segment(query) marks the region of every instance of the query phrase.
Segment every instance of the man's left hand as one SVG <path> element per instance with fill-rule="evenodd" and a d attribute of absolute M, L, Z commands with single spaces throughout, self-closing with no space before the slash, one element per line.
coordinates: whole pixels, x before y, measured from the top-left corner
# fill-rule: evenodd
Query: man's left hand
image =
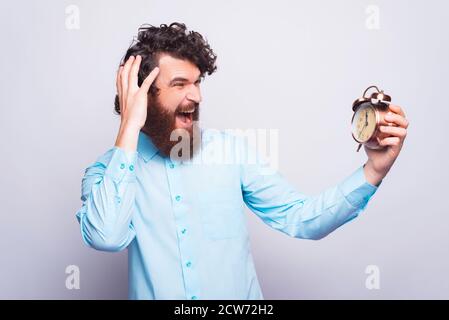
<path fill-rule="evenodd" d="M 378 186 L 390 169 L 398 156 L 400 152 L 407 134 L 407 130 L 409 123 L 405 116 L 405 113 L 400 106 L 389 104 L 389 111 L 385 117 L 385 121 L 389 124 L 386 126 L 380 126 L 380 131 L 388 136 L 381 140 L 377 138 L 379 144 L 385 148 L 375 150 L 364 147 L 366 154 L 367 152 L 368 159 L 364 166 L 364 171 L 368 182 L 374 185 Z"/>

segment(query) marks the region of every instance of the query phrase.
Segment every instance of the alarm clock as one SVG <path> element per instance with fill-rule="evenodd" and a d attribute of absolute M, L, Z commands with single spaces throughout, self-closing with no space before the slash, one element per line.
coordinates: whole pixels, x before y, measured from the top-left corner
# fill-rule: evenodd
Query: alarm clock
<path fill-rule="evenodd" d="M 351 120 L 351 130 L 352 136 L 358 144 L 357 153 L 363 144 L 370 149 L 381 149 L 385 146 L 380 146 L 378 141 L 388 136 L 389 135 L 380 131 L 379 127 L 385 125 L 394 125 L 391 123 L 385 121 L 384 117 L 389 110 L 389 105 L 391 101 L 391 97 L 385 93 L 376 86 L 369 86 L 364 92 L 361 98 L 359 98 L 353 102 L 352 109 L 354 113 Z M 367 97 L 367 92 L 371 89 L 377 90 Z"/>

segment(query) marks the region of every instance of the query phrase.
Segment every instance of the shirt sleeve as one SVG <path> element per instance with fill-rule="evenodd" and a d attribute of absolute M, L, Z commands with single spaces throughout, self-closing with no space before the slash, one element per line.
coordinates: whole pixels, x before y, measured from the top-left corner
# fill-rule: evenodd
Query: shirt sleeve
<path fill-rule="evenodd" d="M 103 155 L 94 163 L 86 169 L 82 180 L 81 193 L 82 206 L 76 214 L 77 219 L 80 225 L 82 238 L 85 244 L 90 247 L 104 251 L 119 251 L 126 248 L 135 236 L 135 232 L 131 222 L 132 216 L 135 209 L 135 187 L 136 181 L 135 164 L 137 156 L 137 152 L 126 152 L 122 149 L 118 147 L 113 147 Z"/>
<path fill-rule="evenodd" d="M 358 216 L 366 207 L 370 199 L 375 193 L 382 182 L 377 186 L 370 184 L 365 178 L 363 166 L 358 168 L 336 185 L 325 190 L 319 194 L 312 196 L 301 193 L 278 172 L 269 168 L 267 163 L 256 156 L 256 163 L 252 164 L 245 163 L 241 165 L 241 187 L 244 201 L 251 211 L 261 218 L 263 222 L 275 229 L 287 234 L 292 237 L 317 240 L 324 237 L 339 227 Z"/>

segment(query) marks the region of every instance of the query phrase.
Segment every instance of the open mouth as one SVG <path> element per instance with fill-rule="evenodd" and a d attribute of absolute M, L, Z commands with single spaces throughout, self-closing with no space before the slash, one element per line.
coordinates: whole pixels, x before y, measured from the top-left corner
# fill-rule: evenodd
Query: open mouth
<path fill-rule="evenodd" d="M 193 115 L 195 111 L 195 108 L 193 108 L 193 109 L 185 111 L 180 111 L 176 113 L 176 121 L 178 125 L 178 126 L 187 127 L 192 125 L 193 119 Z"/>

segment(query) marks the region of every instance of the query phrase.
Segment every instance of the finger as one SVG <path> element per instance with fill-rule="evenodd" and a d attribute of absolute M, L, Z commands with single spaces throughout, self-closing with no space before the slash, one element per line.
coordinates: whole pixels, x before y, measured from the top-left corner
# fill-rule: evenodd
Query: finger
<path fill-rule="evenodd" d="M 116 89 L 118 97 L 120 112 L 121 113 L 123 112 L 122 108 L 123 108 L 122 100 L 122 96 L 121 77 L 121 73 L 123 69 L 123 68 L 122 64 L 118 69 L 117 71 L 116 80 Z"/>
<path fill-rule="evenodd" d="M 140 88 L 143 92 L 147 93 L 148 92 L 151 85 L 152 84 L 159 73 L 159 71 L 160 71 L 158 67 L 155 67 L 146 78 L 143 82 Z"/>
<path fill-rule="evenodd" d="M 140 65 L 142 58 L 140 55 L 137 55 L 131 67 L 128 80 L 129 88 L 133 88 L 131 89 L 136 90 L 138 89 L 138 73 Z"/>
<path fill-rule="evenodd" d="M 131 56 L 126 62 L 122 71 L 121 75 L 122 89 L 123 101 L 126 101 L 128 93 L 128 76 L 130 68 L 134 60 L 134 56 Z"/>
<path fill-rule="evenodd" d="M 399 137 L 387 137 L 383 139 L 381 139 L 377 137 L 378 142 L 380 146 L 399 146 L 401 142 Z"/>
<path fill-rule="evenodd" d="M 380 126 L 379 128 L 381 132 L 385 133 L 392 136 L 398 137 L 402 139 L 404 139 L 405 138 L 407 134 L 407 130 L 406 129 L 402 127 L 384 126 Z"/>
<path fill-rule="evenodd" d="M 401 127 L 406 128 L 408 127 L 409 123 L 407 119 L 401 115 L 396 113 L 387 113 L 385 116 L 385 120 L 388 122 L 390 122 L 395 124 Z"/>
<path fill-rule="evenodd" d="M 404 112 L 400 106 L 392 104 L 389 104 L 389 106 L 390 110 L 394 112 L 395 113 L 402 115 L 405 118 L 406 117 Z"/>
<path fill-rule="evenodd" d="M 116 87 L 117 93 L 120 99 L 122 90 L 121 83 L 121 73 L 123 69 L 123 66 L 120 66 L 117 71 L 116 80 Z"/>

